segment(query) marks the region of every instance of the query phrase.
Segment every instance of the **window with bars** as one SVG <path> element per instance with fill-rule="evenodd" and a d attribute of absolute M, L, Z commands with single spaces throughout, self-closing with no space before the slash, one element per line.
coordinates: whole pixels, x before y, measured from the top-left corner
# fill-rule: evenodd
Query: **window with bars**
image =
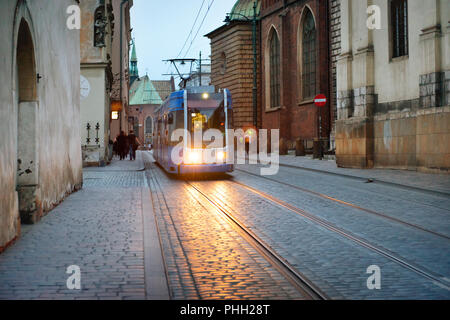
<path fill-rule="evenodd" d="M 392 57 L 394 58 L 408 55 L 408 15 L 407 0 L 391 0 L 391 22 L 392 44 Z"/>
<path fill-rule="evenodd" d="M 280 44 L 278 36 L 275 30 L 273 30 L 270 42 L 270 107 L 275 108 L 280 106 L 280 86 L 281 81 L 280 66 Z"/>
<path fill-rule="evenodd" d="M 316 91 L 316 31 L 314 19 L 312 13 L 308 10 L 304 18 L 303 26 L 302 41 L 302 92 L 303 100 L 310 99 L 314 98 Z"/>

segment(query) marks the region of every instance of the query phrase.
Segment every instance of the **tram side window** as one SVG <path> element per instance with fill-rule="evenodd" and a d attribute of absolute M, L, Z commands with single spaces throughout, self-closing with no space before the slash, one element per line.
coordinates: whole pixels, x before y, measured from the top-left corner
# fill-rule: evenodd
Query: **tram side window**
<path fill-rule="evenodd" d="M 183 129 L 184 127 L 184 112 L 183 110 L 179 110 L 171 113 L 173 118 L 173 123 L 169 125 L 169 140 L 171 137 L 173 132 L 177 129 Z M 170 145 L 175 146 L 182 141 L 170 141 Z"/>
<path fill-rule="evenodd" d="M 229 129 L 233 129 L 234 127 L 233 110 L 232 108 L 228 108 L 227 111 L 228 128 Z"/>
<path fill-rule="evenodd" d="M 166 136 L 168 135 L 166 133 L 168 129 L 167 116 L 168 115 L 164 115 L 164 118 L 163 123 L 164 121 L 163 128 L 164 128 L 163 131 L 163 135 Z"/>

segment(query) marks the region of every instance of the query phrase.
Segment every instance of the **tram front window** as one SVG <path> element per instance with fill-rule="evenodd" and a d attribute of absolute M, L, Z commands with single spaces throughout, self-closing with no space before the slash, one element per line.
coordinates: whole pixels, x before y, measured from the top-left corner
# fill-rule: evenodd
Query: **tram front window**
<path fill-rule="evenodd" d="M 194 131 L 201 130 L 204 132 L 210 129 L 216 129 L 220 131 L 225 135 L 226 115 L 225 117 L 223 94 L 211 94 L 207 95 L 203 94 L 191 94 L 188 98 L 188 118 L 189 130 L 193 135 Z M 203 142 L 209 142 L 208 140 Z"/>

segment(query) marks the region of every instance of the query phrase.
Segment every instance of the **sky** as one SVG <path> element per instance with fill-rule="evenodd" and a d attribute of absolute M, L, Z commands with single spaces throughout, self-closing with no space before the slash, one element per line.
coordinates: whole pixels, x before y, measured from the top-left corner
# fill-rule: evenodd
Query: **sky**
<path fill-rule="evenodd" d="M 198 58 L 201 50 L 203 59 L 209 59 L 210 53 L 210 40 L 203 36 L 206 34 L 223 25 L 226 14 L 231 11 L 236 0 L 134 0 L 134 4 L 131 10 L 131 16 L 132 36 L 135 40 L 138 62 L 139 75 L 143 76 L 147 73 L 152 80 L 163 80 L 171 78 L 161 74 L 176 73 L 176 70 L 163 60 L 177 58 Z M 183 72 L 189 72 L 188 63 Z"/>

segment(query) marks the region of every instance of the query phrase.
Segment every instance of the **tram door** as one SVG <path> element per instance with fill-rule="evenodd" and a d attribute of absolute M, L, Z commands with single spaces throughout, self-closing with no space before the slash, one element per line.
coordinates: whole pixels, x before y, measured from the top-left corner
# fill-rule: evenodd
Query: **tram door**
<path fill-rule="evenodd" d="M 159 116 L 158 119 L 156 121 L 156 146 L 155 150 L 156 154 L 156 157 L 159 163 L 161 160 L 161 119 Z"/>

